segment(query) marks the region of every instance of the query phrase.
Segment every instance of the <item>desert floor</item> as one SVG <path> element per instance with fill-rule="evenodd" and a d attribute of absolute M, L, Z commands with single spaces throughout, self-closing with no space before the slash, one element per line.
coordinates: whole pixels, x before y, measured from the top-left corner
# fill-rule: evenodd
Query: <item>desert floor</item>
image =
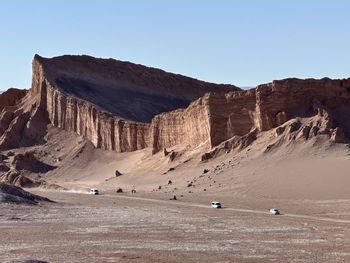
<path fill-rule="evenodd" d="M 209 200 L 214 197 L 209 193 L 203 196 L 195 194 L 175 201 L 162 194 L 134 195 L 129 194 L 103 193 L 99 196 L 92 196 L 88 194 L 52 191 L 34 191 L 56 201 L 56 203 L 31 206 L 0 205 L 0 261 L 5 262 L 13 260 L 38 259 L 50 262 L 350 262 L 350 200 L 314 201 L 262 200 L 236 199 L 222 196 L 224 208 L 214 209 L 210 207 Z M 272 203 L 283 207 L 281 216 L 270 216 L 265 208 Z"/>
<path fill-rule="evenodd" d="M 63 187 L 68 190 L 28 189 L 37 194 L 48 197 L 57 202 L 32 206 L 0 204 L 0 262 L 15 260 L 38 259 L 50 262 L 292 262 L 350 262 L 350 145 L 326 143 L 317 139 L 301 143 L 290 142 L 267 149 L 266 144 L 276 141 L 275 134 L 266 132 L 248 148 L 238 152 L 230 152 L 206 162 L 200 160 L 204 147 L 188 151 L 179 147 L 174 150 L 178 156 L 172 161 L 161 152 L 151 155 L 150 149 L 120 154 L 96 149 L 82 138 L 52 128 L 45 145 L 17 150 L 22 151 L 35 150 L 42 161 L 58 167 L 48 173 L 31 175 Z M 86 194 L 90 187 L 100 188 L 101 195 L 93 196 Z M 209 203 L 214 200 L 221 201 L 224 209 L 212 209 Z M 279 208 L 283 215 L 273 217 L 267 211 L 273 207 Z M 118 187 L 122 187 L 125 193 L 119 194 L 115 193 Z M 123 175 L 116 177 L 115 170 L 121 171 Z M 129 192 L 134 188 L 138 191 L 133 195 Z M 178 200 L 170 200 L 175 194 Z"/>

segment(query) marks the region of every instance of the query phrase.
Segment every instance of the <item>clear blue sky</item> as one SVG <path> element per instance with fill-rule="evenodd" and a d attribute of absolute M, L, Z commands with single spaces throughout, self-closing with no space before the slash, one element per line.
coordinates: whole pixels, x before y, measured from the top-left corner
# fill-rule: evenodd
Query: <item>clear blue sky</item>
<path fill-rule="evenodd" d="M 66 54 L 86 54 L 98 57 L 110 57 L 147 65 L 213 82 L 229 83 L 241 86 L 253 86 L 273 80 L 289 77 L 313 77 L 318 78 L 326 76 L 334 78 L 350 77 L 350 1 L 345 0 L 198 0 L 25 0 L 1 0 L 0 13 L 0 89 L 6 89 L 11 86 L 18 87 L 30 87 L 31 77 L 31 60 L 35 53 L 48 57 Z"/>

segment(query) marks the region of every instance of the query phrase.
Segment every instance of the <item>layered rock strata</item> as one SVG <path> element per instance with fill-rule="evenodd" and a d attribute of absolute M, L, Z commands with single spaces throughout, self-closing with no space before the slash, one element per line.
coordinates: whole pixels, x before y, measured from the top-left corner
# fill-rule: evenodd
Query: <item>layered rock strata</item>
<path fill-rule="evenodd" d="M 305 118 L 315 117 L 307 127 L 295 127 L 296 131 L 302 128 L 305 139 L 311 137 L 310 132 L 314 135 L 322 134 L 327 135 L 333 142 L 344 142 L 350 134 L 350 79 L 336 80 L 326 78 L 321 80 L 309 79 L 305 80 L 295 79 L 286 79 L 258 86 L 257 88 L 246 91 L 239 91 L 224 93 L 209 93 L 191 104 L 187 109 L 175 111 L 158 115 L 152 120 L 153 152 L 182 143 L 193 147 L 203 143 L 208 143 L 211 148 L 231 138 L 238 137 L 232 141 L 250 134 L 252 130 L 266 131 L 277 127 L 296 117 Z"/>
<path fill-rule="evenodd" d="M 25 91 L 12 90 L 0 95 L 0 150 L 8 149 L 37 143 L 43 140 L 46 125 L 50 124 L 68 131 L 72 131 L 87 138 L 98 148 L 120 152 L 133 151 L 150 147 L 153 153 L 180 144 L 193 148 L 203 144 L 213 148 L 228 140 L 226 144 L 233 146 L 250 144 L 256 133 L 278 128 L 281 135 L 284 128 L 283 124 L 294 118 L 309 118 L 316 115 L 309 124 L 294 127 L 300 136 L 307 139 L 318 134 L 325 134 L 335 142 L 341 142 L 350 136 L 350 79 L 336 80 L 326 79 L 287 79 L 261 85 L 254 89 L 244 91 L 229 85 L 219 85 L 205 82 L 126 62 L 91 58 L 86 56 L 66 56 L 48 59 L 35 56 L 33 63 L 33 72 L 32 87 L 29 92 Z"/>
<path fill-rule="evenodd" d="M 256 88 L 256 102 L 257 123 L 260 130 L 265 131 L 276 127 L 282 124 L 288 120 L 295 117 L 307 117 L 312 116 L 318 113 L 321 108 L 327 110 L 334 120 L 334 125 L 342 125 L 348 131 L 350 131 L 350 79 L 334 80 L 325 78 L 320 80 L 310 79 L 303 80 L 297 79 L 289 79 L 274 81 L 268 84 L 260 85 Z"/>
<path fill-rule="evenodd" d="M 213 84 L 130 63 L 111 60 L 100 60 L 84 56 L 66 56 L 58 58 L 46 59 L 36 56 L 33 61 L 33 76 L 31 94 L 40 97 L 40 108 L 47 113 L 49 122 L 58 127 L 69 131 L 73 131 L 88 138 L 96 147 L 120 152 L 133 151 L 152 146 L 155 137 L 152 133 L 151 124 L 136 120 L 148 120 L 157 113 L 187 106 L 191 101 L 209 91 L 216 90 L 220 91 L 237 90 L 235 86 Z M 122 118 L 126 115 L 129 119 Z"/>

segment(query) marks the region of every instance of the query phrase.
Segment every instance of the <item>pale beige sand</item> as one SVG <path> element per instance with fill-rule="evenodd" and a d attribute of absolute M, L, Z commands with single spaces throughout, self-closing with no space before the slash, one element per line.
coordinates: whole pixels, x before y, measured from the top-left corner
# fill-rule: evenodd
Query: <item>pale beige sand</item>
<path fill-rule="evenodd" d="M 350 262 L 350 221 L 342 222 L 330 220 L 321 220 L 316 217 L 299 217 L 291 215 L 271 216 L 267 212 L 241 209 L 213 209 L 206 205 L 202 205 L 191 202 L 150 200 L 132 197 L 128 198 L 115 194 L 106 194 L 99 196 L 59 192 L 45 192 L 48 197 L 59 203 L 34 207 L 12 206 L 1 206 L 0 221 L 0 261 L 5 262 L 10 260 L 39 259 L 51 262 L 208 262 L 236 262 L 240 263 L 255 262 L 299 262 L 303 263 Z"/>
<path fill-rule="evenodd" d="M 2 206 L 0 220 L 1 235 L 0 242 L 0 260 L 36 258 L 57 262 L 64 260 L 71 262 L 269 262 L 348 262 L 350 245 L 350 193 L 349 189 L 350 177 L 347 173 L 350 167 L 350 157 L 348 147 L 342 143 L 332 145 L 321 139 L 305 142 L 285 143 L 266 151 L 266 146 L 275 141 L 272 133 L 262 133 L 253 145 L 240 152 L 231 152 L 206 162 L 200 162 L 201 153 L 207 150 L 204 145 L 188 152 L 182 145 L 173 149 L 183 154 L 172 162 L 161 152 L 152 156 L 149 149 L 122 154 L 94 149 L 92 145 L 76 135 L 51 128 L 46 145 L 29 148 L 41 153 L 41 159 L 48 163 L 58 165 L 57 169 L 41 175 L 42 179 L 66 187 L 69 191 L 56 191 L 41 189 L 30 189 L 59 202 L 37 208 Z M 210 209 L 211 200 L 221 201 L 225 209 L 220 210 Z M 86 193 L 90 187 L 99 187 L 102 196 L 91 196 Z M 272 206 L 281 210 L 282 216 L 274 217 L 267 213 Z M 121 195 L 114 192 L 118 186 L 125 190 Z M 115 178 L 115 169 L 124 174 Z M 134 186 L 137 191 L 133 196 L 130 191 Z M 178 201 L 169 201 L 176 194 Z M 203 174 L 203 169 L 209 169 L 209 173 Z M 175 170 L 167 172 L 172 166 Z M 170 179 L 174 184 L 168 185 Z"/>

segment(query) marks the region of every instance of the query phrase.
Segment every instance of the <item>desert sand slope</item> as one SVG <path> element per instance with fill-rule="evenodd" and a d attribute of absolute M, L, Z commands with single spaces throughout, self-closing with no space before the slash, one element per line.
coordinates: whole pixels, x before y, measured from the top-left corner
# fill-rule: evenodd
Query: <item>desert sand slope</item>
<path fill-rule="evenodd" d="M 0 180 L 21 186 L 51 188 L 63 188 L 86 192 L 89 187 L 98 187 L 104 192 L 114 192 L 118 186 L 128 193 L 135 188 L 137 194 L 169 199 L 175 195 L 181 199 L 201 199 L 206 202 L 213 198 L 256 200 L 252 204 L 270 200 L 326 200 L 349 199 L 347 144 L 349 134 L 350 102 L 350 79 L 287 79 L 260 85 L 248 91 L 243 91 L 233 86 L 213 84 L 139 65 L 108 59 L 98 59 L 86 56 L 64 56 L 48 59 L 35 55 L 33 62 L 33 78 L 31 91 L 10 90 L 0 95 L 0 137 L 1 163 Z M 116 170 L 122 174 L 116 177 Z"/>
<path fill-rule="evenodd" d="M 169 153 L 165 156 L 163 152 L 152 155 L 149 149 L 126 153 L 118 153 L 97 149 L 90 143 L 79 136 L 50 127 L 46 145 L 36 147 L 36 152 L 40 153 L 43 162 L 54 165 L 56 168 L 41 175 L 41 178 L 51 183 L 57 184 L 67 188 L 86 192 L 89 187 L 99 187 L 102 191 L 113 192 L 120 186 L 129 193 L 134 187 L 139 194 L 171 197 L 174 194 L 178 196 L 183 195 L 188 197 L 193 195 L 219 197 L 224 196 L 231 196 L 235 198 L 257 199 L 262 198 L 298 200 L 297 199 L 319 200 L 338 199 L 350 199 L 348 188 L 350 177 L 346 174 L 350 166 L 349 148 L 344 144 L 329 143 L 327 136 L 314 138 L 303 143 L 299 141 L 278 141 L 281 145 L 270 147 L 277 139 L 269 132 L 264 132 L 247 148 L 243 150 L 235 150 L 206 161 L 201 161 L 202 153 L 208 150 L 208 146 L 202 146 L 190 151 L 180 146 L 168 149 Z M 115 177 L 118 170 L 122 175 Z M 205 168 L 209 171 L 204 173 Z M 170 179 L 172 184 L 168 185 Z M 160 185 L 162 189 L 158 191 Z"/>

